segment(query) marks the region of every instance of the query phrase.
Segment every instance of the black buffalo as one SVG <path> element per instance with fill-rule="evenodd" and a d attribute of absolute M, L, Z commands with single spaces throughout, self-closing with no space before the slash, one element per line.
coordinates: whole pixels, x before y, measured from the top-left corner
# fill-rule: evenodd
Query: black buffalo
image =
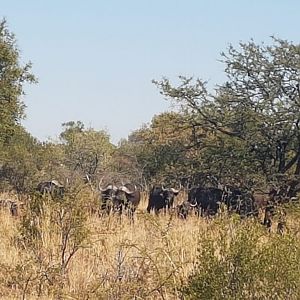
<path fill-rule="evenodd" d="M 188 195 L 188 201 L 192 207 L 197 208 L 199 215 L 203 216 L 208 215 L 215 215 L 218 211 L 221 204 L 226 205 L 229 212 L 233 212 L 241 215 L 242 216 L 247 216 L 251 215 L 256 214 L 257 211 L 255 207 L 255 203 L 252 198 L 250 193 L 234 187 L 225 186 L 221 188 L 211 187 L 204 188 L 200 187 L 196 187 L 191 189 Z"/>
<path fill-rule="evenodd" d="M 48 181 L 40 182 L 36 188 L 36 191 L 42 194 L 43 195 L 49 194 L 54 197 L 57 197 L 62 198 L 64 195 L 65 191 L 65 187 L 56 180 L 50 180 L 52 181 Z"/>
<path fill-rule="evenodd" d="M 198 209 L 199 215 L 203 216 L 206 215 L 212 215 L 216 214 L 219 208 L 221 202 L 224 202 L 223 196 L 223 192 L 221 189 L 212 187 L 205 188 L 197 187 L 196 187 L 191 189 L 188 195 L 188 202 L 192 205 L 190 206 L 194 207 Z"/>
<path fill-rule="evenodd" d="M 99 185 L 99 189 L 101 197 L 100 208 L 101 211 L 105 211 L 108 214 L 114 210 L 115 201 L 116 195 L 118 189 L 115 185 L 111 184 L 107 185 L 105 188 L 101 188 L 100 183 Z"/>
<path fill-rule="evenodd" d="M 177 196 L 179 192 L 180 191 L 173 188 L 165 188 L 162 186 L 154 186 L 151 190 L 150 192 L 148 205 L 147 210 L 148 214 L 151 210 L 154 210 L 156 214 L 162 209 L 166 210 L 172 208 L 173 206 L 175 196 Z"/>
<path fill-rule="evenodd" d="M 141 197 L 141 193 L 140 192 L 136 186 L 130 183 L 126 183 L 126 184 L 119 187 L 116 192 L 115 196 L 114 205 L 121 214 L 124 209 L 132 218 L 133 213 L 134 213 L 140 202 Z"/>
<path fill-rule="evenodd" d="M 177 216 L 182 219 L 187 219 L 188 216 L 191 209 L 191 204 L 188 202 L 186 201 L 182 203 L 177 205 L 176 209 L 177 213 Z"/>
<path fill-rule="evenodd" d="M 135 185 L 128 183 L 119 187 L 112 184 L 107 185 L 105 188 L 101 188 L 99 184 L 99 189 L 101 193 L 101 202 L 100 209 L 107 212 L 108 214 L 112 212 L 118 212 L 120 215 L 124 211 L 126 211 L 132 216 L 138 206 L 140 202 L 141 197 L 140 192 Z"/>

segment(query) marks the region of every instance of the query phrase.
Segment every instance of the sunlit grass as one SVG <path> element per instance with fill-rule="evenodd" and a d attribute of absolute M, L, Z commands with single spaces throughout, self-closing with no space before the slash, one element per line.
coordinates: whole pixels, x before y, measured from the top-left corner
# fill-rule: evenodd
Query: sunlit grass
<path fill-rule="evenodd" d="M 97 213 L 89 215 L 85 222 L 85 226 L 89 235 L 70 261 L 66 273 L 62 274 L 59 269 L 61 250 L 61 236 L 54 228 L 50 215 L 51 207 L 46 205 L 39 221 L 41 240 L 35 250 L 19 242 L 21 217 L 14 218 L 6 211 L 0 213 L 1 228 L 0 233 L 0 259 L 2 267 L 0 273 L 0 294 L 2 299 L 19 299 L 26 296 L 26 299 L 98 299 L 153 299 L 178 299 L 181 294 L 181 290 L 195 270 L 199 259 L 199 252 L 203 246 L 203 241 L 209 237 L 219 238 L 225 232 L 225 243 L 230 243 L 240 229 L 244 230 L 253 226 L 262 226 L 258 223 L 250 220 L 238 221 L 225 215 L 213 220 L 199 218 L 194 215 L 190 215 L 187 220 L 179 219 L 174 212 L 157 216 L 145 213 L 147 203 L 145 195 L 133 221 L 125 216 L 109 216 L 99 217 Z M 287 222 L 288 230 L 296 233 L 299 220 L 289 217 Z M 264 244 L 274 237 L 276 233 L 269 233 L 261 227 Z M 214 252 L 217 257 L 221 255 L 217 247 Z M 176 201 L 184 201 L 184 195 Z"/>

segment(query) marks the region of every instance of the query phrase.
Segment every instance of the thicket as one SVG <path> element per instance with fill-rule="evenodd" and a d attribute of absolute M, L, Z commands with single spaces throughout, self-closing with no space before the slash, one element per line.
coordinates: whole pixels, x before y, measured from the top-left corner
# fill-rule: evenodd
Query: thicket
<path fill-rule="evenodd" d="M 283 235 L 273 234 L 267 234 L 265 229 L 256 220 L 241 222 L 239 220 L 219 218 L 213 221 L 208 227 L 203 236 L 199 245 L 195 269 L 188 279 L 186 284 L 182 290 L 185 299 L 299 299 L 300 295 L 299 281 L 300 269 L 298 262 L 300 258 L 300 245 L 298 233 L 292 232 L 288 232 Z"/>

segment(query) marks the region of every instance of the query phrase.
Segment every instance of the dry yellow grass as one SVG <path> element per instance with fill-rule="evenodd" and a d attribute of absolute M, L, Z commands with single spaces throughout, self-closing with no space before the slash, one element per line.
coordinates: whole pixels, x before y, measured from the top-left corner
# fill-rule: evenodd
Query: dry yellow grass
<path fill-rule="evenodd" d="M 88 238 L 80 245 L 79 249 L 72 258 L 64 275 L 59 270 L 62 251 L 61 233 L 56 230 L 50 215 L 51 209 L 46 206 L 37 222 L 37 226 L 40 230 L 40 241 L 35 248 L 31 248 L 19 242 L 21 217 L 11 217 L 7 211 L 0 212 L 1 229 L 0 234 L 0 262 L 1 266 L 0 277 L 0 293 L 1 299 L 170 299 L 178 299 L 180 294 L 177 289 L 185 282 L 194 269 L 198 250 L 201 245 L 201 238 L 206 234 L 210 221 L 192 215 L 186 220 L 181 220 L 174 214 L 161 214 L 157 216 L 145 213 L 147 199 L 143 196 L 143 200 L 136 214 L 134 222 L 130 221 L 126 216 L 112 216 L 100 217 L 95 214 L 90 214 L 85 222 L 85 226 L 89 232 Z M 178 201 L 186 199 L 184 195 Z M 295 223 L 289 221 L 290 227 Z"/>
<path fill-rule="evenodd" d="M 96 215 L 89 215 L 86 225 L 90 232 L 88 240 L 73 257 L 68 268 L 67 284 L 63 287 L 63 293 L 60 297 L 68 299 L 132 299 L 135 295 L 137 299 L 176 299 L 176 286 L 180 286 L 192 270 L 197 251 L 198 237 L 205 228 L 206 221 L 192 216 L 187 220 L 182 220 L 171 214 L 155 216 L 145 213 L 146 199 L 144 198 L 132 223 L 126 216 L 109 216 L 100 218 Z M 2 299 L 19 298 L 26 295 L 26 299 L 41 299 L 43 293 L 37 297 L 37 288 L 33 287 L 38 284 L 39 280 L 35 280 L 41 270 L 46 273 L 46 268 L 54 267 L 59 261 L 61 239 L 59 235 L 53 233 L 50 219 L 46 209 L 43 213 L 43 221 L 40 225 L 42 234 L 41 239 L 43 244 L 39 248 L 38 253 L 33 253 L 31 249 L 22 248 L 15 242 L 19 234 L 18 227 L 21 219 L 11 217 L 6 211 L 0 214 L 1 229 L 0 258 L 1 263 L 11 274 L 1 280 L 1 290 Z M 19 276 L 25 282 L 15 282 L 11 287 L 9 281 Z M 54 291 L 52 296 L 48 294 L 48 299 L 56 296 Z M 2 272 L 1 276 L 5 276 L 6 272 Z"/>

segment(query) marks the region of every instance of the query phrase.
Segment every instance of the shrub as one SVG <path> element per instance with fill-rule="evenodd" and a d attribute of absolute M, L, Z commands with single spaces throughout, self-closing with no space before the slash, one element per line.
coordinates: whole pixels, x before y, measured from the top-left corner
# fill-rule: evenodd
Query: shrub
<path fill-rule="evenodd" d="M 238 221 L 232 218 L 221 218 L 213 221 L 204 235 L 199 246 L 197 262 L 194 272 L 189 278 L 187 283 L 182 290 L 183 296 L 187 299 L 299 299 L 300 295 L 300 267 L 299 263 L 300 255 L 300 244 L 297 238 L 291 232 L 284 235 L 270 234 L 259 224 L 253 220 Z"/>
<path fill-rule="evenodd" d="M 15 274 L 13 281 L 24 294 L 28 292 L 38 295 L 45 295 L 59 297 L 63 290 L 64 286 L 68 280 L 68 272 L 69 266 L 75 255 L 79 250 L 89 245 L 89 231 L 86 224 L 88 214 L 85 208 L 85 199 L 80 192 L 76 191 L 73 193 L 68 193 L 63 198 L 53 198 L 50 194 L 45 196 L 34 195 L 30 202 L 19 225 L 19 230 L 18 245 L 27 255 L 27 260 L 31 268 L 26 267 L 26 272 L 22 271 L 24 268 L 24 262 L 13 270 L 10 274 Z"/>

